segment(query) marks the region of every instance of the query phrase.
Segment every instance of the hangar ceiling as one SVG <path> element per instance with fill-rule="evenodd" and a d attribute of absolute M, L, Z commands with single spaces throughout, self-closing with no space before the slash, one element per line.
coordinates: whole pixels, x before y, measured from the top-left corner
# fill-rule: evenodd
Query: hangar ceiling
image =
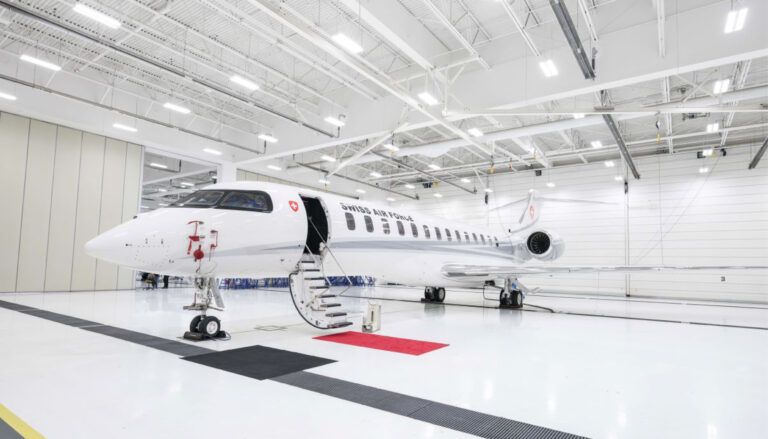
<path fill-rule="evenodd" d="M 53 113 L 64 103 L 79 104 L 79 123 L 102 133 L 214 163 L 233 163 L 244 169 L 318 187 L 330 184 L 351 194 L 364 181 L 395 192 L 373 192 L 380 196 L 413 195 L 417 182 L 443 180 L 473 190 L 466 182 L 494 172 L 511 172 L 620 159 L 618 143 L 603 119 L 603 113 L 615 118 L 621 138 L 632 156 L 673 153 L 715 147 L 759 147 L 768 135 L 768 64 L 767 31 L 757 19 L 768 15 L 768 5 L 759 1 L 684 0 L 670 1 L 566 0 L 565 4 L 587 60 L 594 63 L 595 79 L 585 79 L 555 12 L 555 0 L 396 0 L 384 1 L 332 0 L 88 0 L 81 5 L 118 21 L 116 28 L 77 10 L 73 0 L 0 1 L 0 91 L 19 98 L 11 103 L 0 99 L 1 108 L 60 119 L 69 115 Z M 725 33 L 729 12 L 749 9 L 741 29 Z M 58 72 L 21 60 L 23 55 L 56 64 Z M 328 122 L 330 117 L 344 121 L 343 128 Z M 558 73 L 543 71 L 548 60 Z"/>

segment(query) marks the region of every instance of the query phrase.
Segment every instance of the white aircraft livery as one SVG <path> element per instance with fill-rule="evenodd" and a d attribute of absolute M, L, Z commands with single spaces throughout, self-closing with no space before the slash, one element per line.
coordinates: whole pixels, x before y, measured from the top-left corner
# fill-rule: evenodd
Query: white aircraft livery
<path fill-rule="evenodd" d="M 202 312 L 190 322 L 190 333 L 213 337 L 220 333 L 220 320 L 206 314 L 208 308 L 223 310 L 223 301 L 217 287 L 217 278 L 256 278 L 289 277 L 291 296 L 301 317 L 311 325 L 321 329 L 337 328 L 350 325 L 335 295 L 330 293 L 328 276 L 364 275 L 391 282 L 425 286 L 424 300 L 442 302 L 445 297 L 445 287 L 475 287 L 499 284 L 501 306 L 521 307 L 525 290 L 517 276 L 561 272 L 626 271 L 673 269 L 707 269 L 766 268 L 759 267 L 556 267 L 545 264 L 531 265 L 531 261 L 549 262 L 558 259 L 565 251 L 565 243 L 553 231 L 535 229 L 541 210 L 541 198 L 535 190 L 519 203 L 524 207 L 514 230 L 502 236 L 481 228 L 312 190 L 262 182 L 231 182 L 211 185 L 186 196 L 168 207 L 145 213 L 86 242 L 85 250 L 91 256 L 140 271 L 195 278 L 197 290 L 193 304 L 184 308 Z"/>

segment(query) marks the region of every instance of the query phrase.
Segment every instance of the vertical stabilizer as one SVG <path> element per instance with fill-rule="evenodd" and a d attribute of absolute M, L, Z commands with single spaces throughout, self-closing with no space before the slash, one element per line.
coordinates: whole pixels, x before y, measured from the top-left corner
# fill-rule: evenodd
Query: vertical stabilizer
<path fill-rule="evenodd" d="M 518 220 L 518 224 L 516 229 L 511 231 L 514 232 L 524 230 L 535 225 L 538 221 L 541 213 L 541 202 L 538 190 L 531 189 L 529 192 L 524 210 L 522 211 Z"/>

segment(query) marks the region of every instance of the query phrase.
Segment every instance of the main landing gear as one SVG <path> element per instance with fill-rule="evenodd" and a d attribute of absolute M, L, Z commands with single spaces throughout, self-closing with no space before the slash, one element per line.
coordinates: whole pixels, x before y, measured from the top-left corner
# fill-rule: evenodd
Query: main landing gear
<path fill-rule="evenodd" d="M 523 308 L 526 287 L 516 278 L 508 278 L 504 280 L 504 287 L 497 287 L 495 281 L 489 281 L 484 285 L 483 292 L 483 296 L 487 299 L 485 292 L 485 288 L 490 287 L 494 287 L 499 289 L 499 308 L 506 309 L 519 309 Z"/>
<path fill-rule="evenodd" d="M 442 303 L 445 299 L 446 293 L 444 288 L 440 287 L 425 287 L 424 294 L 424 298 L 420 301 L 424 302 L 435 303 Z"/>
<path fill-rule="evenodd" d="M 207 314 L 208 309 L 213 309 L 221 311 L 224 309 L 224 303 L 218 288 L 218 284 L 215 278 L 195 278 L 194 283 L 196 288 L 194 300 L 192 304 L 184 307 L 185 310 L 199 311 L 201 314 L 194 317 L 190 322 L 189 331 L 185 332 L 183 338 L 196 341 L 201 341 L 207 339 L 230 339 L 229 334 L 221 329 L 221 322 L 217 317 L 208 315 Z"/>

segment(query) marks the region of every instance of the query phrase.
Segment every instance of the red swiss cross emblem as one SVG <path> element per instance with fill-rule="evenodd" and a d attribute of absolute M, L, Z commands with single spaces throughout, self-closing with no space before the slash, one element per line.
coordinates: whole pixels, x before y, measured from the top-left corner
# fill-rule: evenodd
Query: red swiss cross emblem
<path fill-rule="evenodd" d="M 297 212 L 299 208 L 299 206 L 297 202 L 292 200 L 288 202 L 290 207 L 294 212 Z"/>
<path fill-rule="evenodd" d="M 531 205 L 529 209 L 529 214 L 531 219 L 533 219 L 535 215 L 535 209 L 533 205 Z"/>

